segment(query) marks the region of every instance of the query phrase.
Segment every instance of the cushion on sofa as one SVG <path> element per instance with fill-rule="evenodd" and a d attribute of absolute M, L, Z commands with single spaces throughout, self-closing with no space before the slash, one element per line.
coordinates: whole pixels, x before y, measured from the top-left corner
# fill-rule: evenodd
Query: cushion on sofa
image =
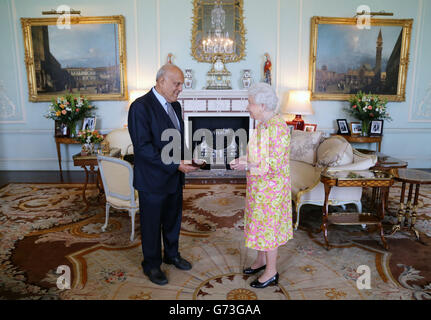
<path fill-rule="evenodd" d="M 298 192 L 314 186 L 320 181 L 320 175 L 323 168 L 315 167 L 312 165 L 299 161 L 290 161 L 291 186 L 292 193 L 294 201 Z"/>
<path fill-rule="evenodd" d="M 313 132 L 309 132 L 298 130 L 293 130 L 292 132 L 291 141 L 290 146 L 291 144 L 290 159 L 292 160 L 301 161 L 313 165 L 316 163 L 316 153 L 317 149 L 323 138 L 321 131 Z"/>
<path fill-rule="evenodd" d="M 354 158 L 353 153 L 353 149 L 351 145 L 347 140 L 342 137 L 338 136 L 334 136 L 327 139 L 320 144 L 317 150 L 317 161 L 316 165 L 320 167 L 332 167 L 344 165 L 353 163 Z"/>

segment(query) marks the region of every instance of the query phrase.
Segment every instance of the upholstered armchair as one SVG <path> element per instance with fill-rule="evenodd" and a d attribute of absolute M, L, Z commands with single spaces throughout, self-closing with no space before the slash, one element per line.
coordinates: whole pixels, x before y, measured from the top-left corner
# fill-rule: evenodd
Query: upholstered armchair
<path fill-rule="evenodd" d="M 106 199 L 105 223 L 102 227 L 102 231 L 105 231 L 108 225 L 110 208 L 111 206 L 121 210 L 127 210 L 131 219 L 131 232 L 130 241 L 134 241 L 135 220 L 135 216 L 139 209 L 139 204 L 138 195 L 133 186 L 133 169 L 129 162 L 116 158 L 98 155 L 97 157 L 98 165 L 104 188 Z"/>
<path fill-rule="evenodd" d="M 133 147 L 131 139 L 127 128 L 118 128 L 120 129 L 115 129 L 108 133 L 105 139 L 109 144 L 110 148 L 120 148 L 121 150 L 121 156 L 123 159 L 125 155 L 129 154 L 133 154 Z"/>
<path fill-rule="evenodd" d="M 366 170 L 373 166 L 377 161 L 377 156 L 361 153 L 355 149 L 341 136 L 333 136 L 327 139 L 323 138 L 321 132 L 306 132 L 295 130 L 292 131 L 291 145 L 290 168 L 291 176 L 292 198 L 295 205 L 294 215 L 296 215 L 295 230 L 299 224 L 300 213 L 302 206 L 309 204 L 323 206 L 325 193 L 323 184 L 320 181 L 320 175 L 323 170 Z M 329 205 L 339 206 L 349 204 L 354 204 L 357 208 L 358 212 L 362 212 L 362 206 L 361 202 L 362 192 L 362 187 L 354 187 L 344 188 L 332 187 L 329 197 Z"/>

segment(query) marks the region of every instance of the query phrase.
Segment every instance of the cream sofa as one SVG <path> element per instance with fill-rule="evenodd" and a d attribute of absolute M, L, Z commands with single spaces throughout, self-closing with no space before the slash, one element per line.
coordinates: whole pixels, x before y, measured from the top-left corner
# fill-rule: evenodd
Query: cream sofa
<path fill-rule="evenodd" d="M 323 170 L 366 170 L 375 165 L 377 158 L 375 155 L 363 154 L 353 148 L 347 140 L 340 136 L 333 136 L 329 138 L 324 138 L 322 132 L 306 132 L 297 130 L 293 130 L 291 138 L 290 169 L 292 193 L 292 199 L 294 203 L 294 210 L 293 214 L 296 216 L 295 229 L 298 227 L 301 207 L 307 204 L 323 206 L 324 200 L 324 187 L 320 180 L 320 175 Z M 357 208 L 358 212 L 362 212 L 362 206 L 361 202 L 362 192 L 362 187 L 332 187 L 329 197 L 329 205 L 338 205 L 354 204 Z"/>

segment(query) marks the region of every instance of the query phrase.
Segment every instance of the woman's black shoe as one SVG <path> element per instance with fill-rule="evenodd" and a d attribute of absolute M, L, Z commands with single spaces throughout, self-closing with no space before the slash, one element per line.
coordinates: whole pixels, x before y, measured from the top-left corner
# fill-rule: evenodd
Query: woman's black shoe
<path fill-rule="evenodd" d="M 277 285 L 278 283 L 279 275 L 277 272 L 273 277 L 262 283 L 257 279 L 250 283 L 251 287 L 256 288 L 264 288 L 270 285 Z"/>
<path fill-rule="evenodd" d="M 254 274 L 260 271 L 265 269 L 266 267 L 266 265 L 264 265 L 258 268 L 254 269 L 253 269 L 250 267 L 243 270 L 243 273 L 247 275 Z"/>

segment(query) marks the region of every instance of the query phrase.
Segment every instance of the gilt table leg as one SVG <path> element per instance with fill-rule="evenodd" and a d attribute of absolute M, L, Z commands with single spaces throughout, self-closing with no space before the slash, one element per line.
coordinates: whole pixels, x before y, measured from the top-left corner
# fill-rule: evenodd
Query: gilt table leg
<path fill-rule="evenodd" d="M 404 208 L 405 195 L 406 183 L 404 182 L 403 181 L 401 190 L 400 203 L 399 208 L 397 216 L 398 221 L 397 224 L 392 227 L 392 230 L 390 234 L 391 235 L 395 234 L 396 232 L 401 230 L 402 221 L 405 214 L 405 206 Z"/>
<path fill-rule="evenodd" d="M 58 161 L 60 172 L 60 177 L 62 183 L 63 181 L 62 167 L 61 160 L 62 162 L 61 155 L 61 148 L 60 143 L 56 141 L 56 149 L 57 153 Z"/>
<path fill-rule="evenodd" d="M 82 167 L 84 169 L 86 177 L 82 195 L 83 195 L 83 199 L 86 205 L 86 207 L 84 211 L 87 211 L 89 207 L 89 203 L 86 197 L 86 190 L 88 183 L 89 173 L 87 168 L 84 164 Z"/>
<path fill-rule="evenodd" d="M 378 226 L 380 230 L 380 234 L 383 245 L 383 247 L 388 251 L 389 247 L 384 236 L 384 232 L 382 224 L 385 214 L 386 203 L 388 198 L 389 188 L 390 187 L 381 187 L 380 190 L 381 197 L 379 222 Z"/>
<path fill-rule="evenodd" d="M 328 209 L 329 195 L 332 187 L 330 185 L 326 184 L 324 184 L 325 192 L 325 198 L 323 208 L 323 218 L 322 225 L 321 229 L 322 229 L 325 241 L 327 251 L 328 250 L 330 249 L 330 247 L 328 239 Z"/>
<path fill-rule="evenodd" d="M 412 210 L 411 215 L 411 222 L 410 229 L 414 234 L 416 237 L 417 241 L 424 245 L 427 245 L 420 239 L 419 232 L 415 227 L 417 216 L 417 212 L 419 196 L 420 184 L 416 184 L 416 188 L 415 193 Z"/>

